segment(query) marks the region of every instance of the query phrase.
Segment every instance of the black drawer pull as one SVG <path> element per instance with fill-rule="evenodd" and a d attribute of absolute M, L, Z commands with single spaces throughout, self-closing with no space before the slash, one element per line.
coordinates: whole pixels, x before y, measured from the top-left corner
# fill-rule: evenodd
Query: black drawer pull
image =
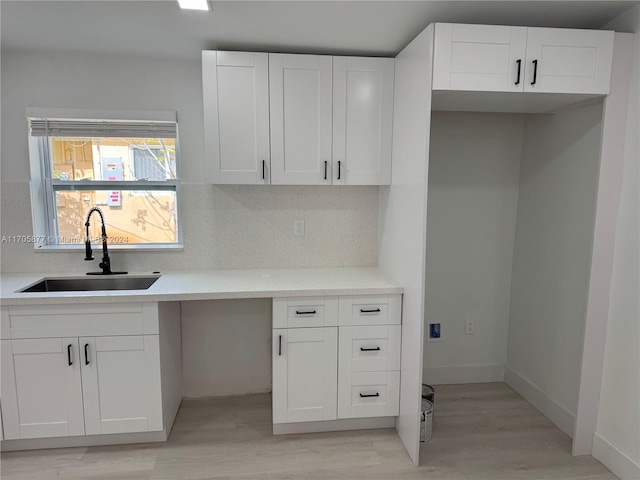
<path fill-rule="evenodd" d="M 361 393 L 359 394 L 361 398 L 379 397 L 380 396 L 379 393 L 371 394 L 365 394 Z"/>
<path fill-rule="evenodd" d="M 282 335 L 279 335 L 279 338 L 278 343 L 279 341 L 278 348 L 278 355 L 281 356 L 282 354 Z"/>
<path fill-rule="evenodd" d="M 364 352 L 373 351 L 380 351 L 381 349 L 379 346 L 377 347 L 360 347 L 360 350 Z"/>
<path fill-rule="evenodd" d="M 68 357 L 68 366 L 72 366 L 73 365 L 72 356 L 72 346 L 73 345 L 69 344 L 67 349 Z"/>
<path fill-rule="evenodd" d="M 363 313 L 377 313 L 381 312 L 380 308 L 376 308 L 378 309 L 360 309 L 360 312 Z"/>
<path fill-rule="evenodd" d="M 338 172 L 337 179 L 340 180 L 341 178 L 341 161 L 338 161 Z"/>
<path fill-rule="evenodd" d="M 264 159 L 262 162 L 262 178 L 263 180 L 266 179 L 266 162 Z"/>
<path fill-rule="evenodd" d="M 537 73 L 538 65 L 538 61 L 537 59 L 532 62 L 534 66 L 533 79 L 531 83 L 531 85 L 535 85 L 537 82 Z"/>
<path fill-rule="evenodd" d="M 85 360 L 85 365 L 89 365 L 89 358 L 88 351 L 89 345 L 87 342 L 84 346 Z"/>
<path fill-rule="evenodd" d="M 518 59 L 516 63 L 517 63 L 518 67 L 517 74 L 517 79 L 515 83 L 515 85 L 519 85 L 520 84 L 521 76 L 521 66 L 522 60 L 520 59 Z"/>
<path fill-rule="evenodd" d="M 327 180 L 328 161 L 325 161 L 324 164 L 324 180 Z"/>
<path fill-rule="evenodd" d="M 296 310 L 296 314 L 299 315 L 306 315 L 315 314 L 317 313 L 316 310 L 308 311 L 300 311 Z"/>

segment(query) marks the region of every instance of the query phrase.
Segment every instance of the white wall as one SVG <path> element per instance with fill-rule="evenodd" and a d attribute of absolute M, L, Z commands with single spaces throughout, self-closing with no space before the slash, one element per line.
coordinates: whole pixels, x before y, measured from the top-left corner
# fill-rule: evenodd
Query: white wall
<path fill-rule="evenodd" d="M 528 116 L 525 126 L 513 266 L 506 381 L 569 435 L 573 434 L 574 418 L 577 406 L 593 234 L 593 228 L 602 123 L 602 103 L 550 115 Z"/>
<path fill-rule="evenodd" d="M 270 392 L 272 384 L 271 365 L 271 342 L 272 326 L 271 299 L 199 301 L 182 302 L 183 378 L 183 392 L 186 397 L 213 396 Z"/>
<path fill-rule="evenodd" d="M 517 115 L 477 113 L 434 112 L 432 116 L 429 172 L 426 256 L 426 292 L 425 309 L 426 325 L 436 321 L 442 324 L 442 341 L 425 343 L 423 382 L 434 384 L 469 383 L 502 381 L 506 362 L 512 263 L 515 233 L 519 175 L 525 117 Z M 465 319 L 475 319 L 475 335 L 465 335 Z"/>
<path fill-rule="evenodd" d="M 640 172 L 639 168 L 640 158 L 639 140 L 640 82 L 639 68 L 640 62 L 640 34 L 636 39 L 636 44 L 624 149 L 624 157 L 621 196 L 617 222 L 613 274 L 611 288 L 599 413 L 592 454 L 621 478 L 630 480 L 640 478 L 640 255 Z M 640 33 L 640 7 L 634 8 L 605 27 L 621 31 Z"/>

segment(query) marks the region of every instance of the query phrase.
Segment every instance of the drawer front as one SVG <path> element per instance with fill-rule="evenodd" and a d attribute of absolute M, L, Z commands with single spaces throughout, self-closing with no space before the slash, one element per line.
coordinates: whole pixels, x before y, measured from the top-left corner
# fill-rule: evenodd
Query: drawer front
<path fill-rule="evenodd" d="M 273 328 L 300 328 L 311 327 L 334 326 L 338 325 L 338 296 L 329 296 L 327 297 L 295 297 L 273 298 Z"/>
<path fill-rule="evenodd" d="M 338 419 L 385 416 L 397 416 L 399 412 L 399 393 L 400 371 L 388 372 L 352 373 L 340 373 L 338 391 Z"/>
<path fill-rule="evenodd" d="M 340 327 L 339 337 L 339 372 L 343 373 L 354 372 L 375 372 L 400 370 L 401 329 L 401 325 L 383 325 L 381 326 L 346 326 Z"/>
<path fill-rule="evenodd" d="M 2 316 L 2 338 L 46 338 L 86 336 L 138 335 L 158 333 L 158 312 L 157 303 L 92 304 L 19 306 L 3 307 Z"/>
<path fill-rule="evenodd" d="M 340 296 L 340 325 L 378 325 L 401 324 L 401 301 L 402 295 L 378 295 Z"/>

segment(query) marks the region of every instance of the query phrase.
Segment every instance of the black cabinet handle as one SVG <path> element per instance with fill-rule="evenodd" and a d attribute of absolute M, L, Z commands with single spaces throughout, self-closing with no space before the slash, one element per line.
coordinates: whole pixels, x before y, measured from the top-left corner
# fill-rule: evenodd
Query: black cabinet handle
<path fill-rule="evenodd" d="M 278 356 L 281 356 L 282 354 L 282 335 L 279 335 L 278 344 Z"/>
<path fill-rule="evenodd" d="M 263 180 L 266 179 L 266 162 L 264 159 L 262 162 L 262 178 Z"/>
<path fill-rule="evenodd" d="M 296 314 L 298 315 L 315 314 L 317 313 L 316 310 L 308 311 L 300 311 L 296 310 Z"/>
<path fill-rule="evenodd" d="M 364 352 L 371 351 L 379 351 L 381 350 L 380 347 L 371 348 L 365 347 L 360 347 L 360 350 Z"/>
<path fill-rule="evenodd" d="M 379 393 L 371 394 L 365 394 L 361 393 L 359 394 L 361 398 L 379 397 L 380 396 Z"/>
<path fill-rule="evenodd" d="M 89 345 L 87 342 L 84 346 L 85 361 L 85 365 L 89 365 L 90 361 L 89 363 L 88 351 Z"/>
<path fill-rule="evenodd" d="M 324 161 L 324 180 L 327 180 L 328 161 Z"/>
<path fill-rule="evenodd" d="M 537 59 L 532 62 L 534 66 L 533 81 L 532 79 L 531 85 L 535 85 L 537 81 L 537 73 L 538 61 Z"/>
<path fill-rule="evenodd" d="M 70 343 L 67 348 L 68 358 L 68 365 L 71 366 L 73 365 L 72 356 L 72 346 Z"/>
<path fill-rule="evenodd" d="M 337 179 L 340 180 L 341 178 L 341 161 L 338 161 L 338 170 Z"/>
<path fill-rule="evenodd" d="M 363 313 L 376 313 L 381 312 L 380 308 L 376 308 L 378 309 L 360 309 L 360 312 Z"/>
<path fill-rule="evenodd" d="M 519 85 L 521 80 L 521 68 L 522 60 L 520 59 L 518 59 L 516 63 L 517 63 L 518 67 L 517 74 L 517 79 L 515 83 L 515 85 Z"/>

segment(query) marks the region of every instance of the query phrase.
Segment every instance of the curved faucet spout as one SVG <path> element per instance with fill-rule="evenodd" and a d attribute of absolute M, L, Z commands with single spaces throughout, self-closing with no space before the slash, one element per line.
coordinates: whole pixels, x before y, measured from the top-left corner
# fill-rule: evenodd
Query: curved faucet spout
<path fill-rule="evenodd" d="M 99 214 L 101 222 L 101 236 L 103 253 L 103 257 L 99 266 L 102 270 L 102 272 L 91 272 L 87 274 L 97 274 L 108 275 L 116 273 L 128 273 L 126 272 L 111 272 L 110 259 L 108 253 L 107 238 L 104 216 L 100 208 L 94 207 L 88 211 L 85 224 L 86 229 L 85 246 L 85 259 L 83 260 L 89 261 L 94 259 L 92 253 L 91 241 L 89 232 L 91 215 L 95 212 Z"/>

